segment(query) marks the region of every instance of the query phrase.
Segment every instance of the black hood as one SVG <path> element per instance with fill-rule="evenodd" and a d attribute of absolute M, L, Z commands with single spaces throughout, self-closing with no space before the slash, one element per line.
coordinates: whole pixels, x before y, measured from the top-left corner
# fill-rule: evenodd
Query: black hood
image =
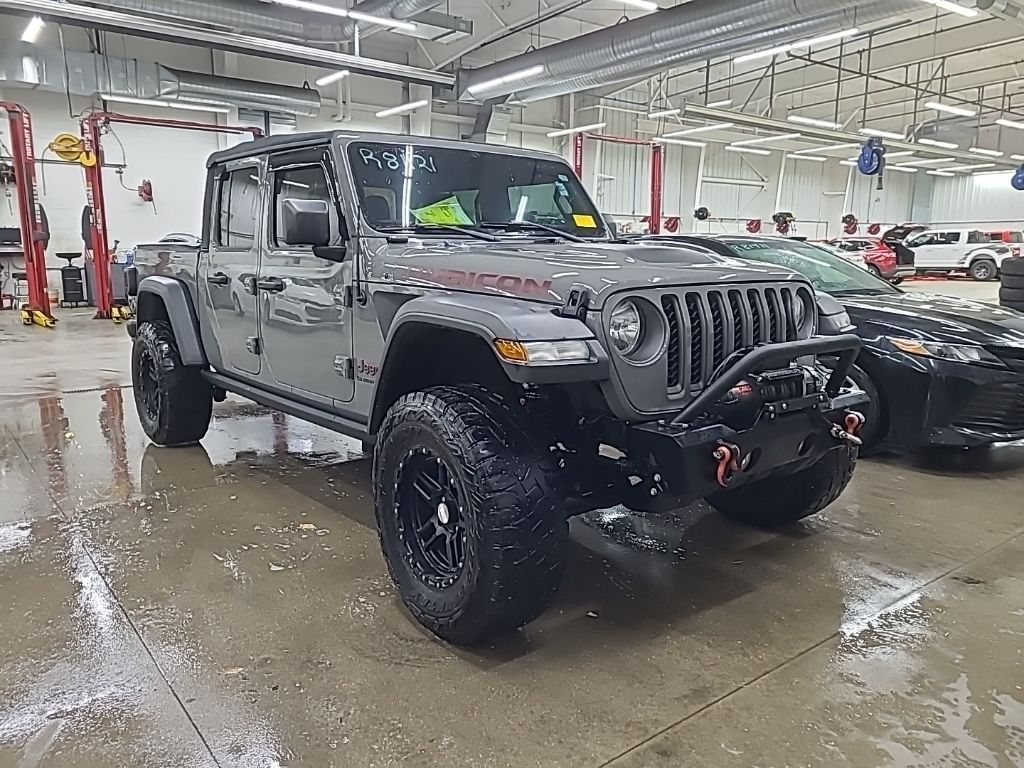
<path fill-rule="evenodd" d="M 910 337 L 939 342 L 1005 346 L 1024 346 L 1024 315 L 1013 310 L 970 300 L 937 295 L 909 293 L 863 296 L 836 296 L 846 308 L 861 335 L 869 337 L 875 334 Z"/>

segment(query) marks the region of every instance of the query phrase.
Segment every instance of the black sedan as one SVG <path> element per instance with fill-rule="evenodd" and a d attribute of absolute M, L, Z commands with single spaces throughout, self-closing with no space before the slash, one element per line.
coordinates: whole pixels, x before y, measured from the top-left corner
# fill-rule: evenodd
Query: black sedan
<path fill-rule="evenodd" d="M 648 238 L 702 246 L 720 255 L 787 266 L 805 274 L 820 293 L 828 294 L 843 305 L 865 346 L 850 377 L 873 398 L 864 436 L 867 447 L 911 448 L 927 445 L 968 447 L 1024 439 L 1024 313 L 969 300 L 901 291 L 837 256 L 812 244 L 772 237 L 673 235 Z"/>

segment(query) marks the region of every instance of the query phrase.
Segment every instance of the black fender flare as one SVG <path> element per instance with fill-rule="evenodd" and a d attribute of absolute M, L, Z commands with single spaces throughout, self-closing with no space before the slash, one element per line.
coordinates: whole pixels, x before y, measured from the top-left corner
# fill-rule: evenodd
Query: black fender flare
<path fill-rule="evenodd" d="M 388 391 L 387 382 L 388 372 L 397 368 L 395 357 L 400 334 L 414 326 L 442 328 L 470 333 L 479 338 L 493 351 L 495 339 L 525 341 L 568 340 L 585 340 L 591 351 L 591 360 L 535 365 L 519 365 L 506 362 L 494 352 L 496 358 L 510 380 L 517 383 L 552 384 L 603 380 L 609 377 L 609 365 L 607 356 L 589 327 L 579 319 L 558 315 L 552 305 L 506 297 L 459 293 L 417 296 L 403 303 L 391 317 L 380 319 L 385 338 L 381 367 L 382 375 L 375 388 L 371 410 L 371 423 L 377 424 L 388 406 L 380 402 L 381 394 Z"/>
<path fill-rule="evenodd" d="M 174 333 L 182 363 L 188 366 L 206 366 L 208 362 L 202 344 L 197 314 L 190 295 L 184 282 L 168 276 L 157 275 L 144 278 L 139 284 L 138 291 L 137 321 L 142 322 L 153 319 L 159 316 L 154 307 L 154 302 L 159 301 L 162 305 Z"/>

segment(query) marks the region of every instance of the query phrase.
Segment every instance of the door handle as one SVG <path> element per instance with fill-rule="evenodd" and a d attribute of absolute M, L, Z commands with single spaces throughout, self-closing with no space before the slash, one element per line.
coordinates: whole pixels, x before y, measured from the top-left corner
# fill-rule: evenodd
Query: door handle
<path fill-rule="evenodd" d="M 274 277 L 260 278 L 256 282 L 256 288 L 269 292 L 280 292 L 284 290 L 286 286 L 284 281 L 280 278 Z"/>
<path fill-rule="evenodd" d="M 230 284 L 230 277 L 222 272 L 216 272 L 207 277 L 207 283 L 215 285 L 226 285 Z"/>

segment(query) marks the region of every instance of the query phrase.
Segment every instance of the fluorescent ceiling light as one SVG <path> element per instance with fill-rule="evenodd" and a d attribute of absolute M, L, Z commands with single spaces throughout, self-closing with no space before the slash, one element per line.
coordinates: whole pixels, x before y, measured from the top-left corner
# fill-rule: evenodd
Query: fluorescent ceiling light
<path fill-rule="evenodd" d="M 659 10 L 657 3 L 650 0 L 618 0 L 625 5 L 634 7 L 642 10 L 653 11 Z"/>
<path fill-rule="evenodd" d="M 724 150 L 740 153 L 753 154 L 767 156 L 771 155 L 771 151 L 745 147 L 744 146 L 728 145 Z"/>
<path fill-rule="evenodd" d="M 887 138 L 898 140 L 904 140 L 904 134 L 872 128 L 866 128 L 858 129 L 858 133 L 874 137 Z"/>
<path fill-rule="evenodd" d="M 556 130 L 547 133 L 546 135 L 550 138 L 575 134 L 592 130 L 597 130 L 605 127 L 607 125 L 606 121 L 597 123 Z"/>
<path fill-rule="evenodd" d="M 885 170 L 890 171 L 888 170 L 903 172 L 912 173 L 916 173 L 920 170 L 918 168 L 902 166 L 900 165 L 887 165 Z"/>
<path fill-rule="evenodd" d="M 45 21 L 39 16 L 33 16 L 26 25 L 20 39 L 23 43 L 33 44 L 36 42 L 42 30 L 45 26 Z"/>
<path fill-rule="evenodd" d="M 800 154 L 809 153 L 824 152 L 862 146 L 858 143 L 840 143 L 842 144 L 837 144 L 811 148 L 809 149 L 795 151 L 791 154 Z"/>
<path fill-rule="evenodd" d="M 970 152 L 976 154 L 993 157 L 1002 157 L 1005 153 L 1001 151 L 971 146 L 968 150 Z"/>
<path fill-rule="evenodd" d="M 998 170 L 980 171 L 972 173 L 972 176 L 1010 176 L 1014 173 L 1012 170 L 1004 169 Z"/>
<path fill-rule="evenodd" d="M 230 111 L 229 107 L 176 101 L 170 101 L 154 99 L 149 99 L 109 94 L 100 94 L 99 98 L 106 101 L 167 108 L 223 114 L 228 114 Z"/>
<path fill-rule="evenodd" d="M 475 84 L 467 88 L 468 93 L 472 93 L 523 79 L 537 75 L 544 71 L 544 65 L 538 65 L 527 68 Z"/>
<path fill-rule="evenodd" d="M 706 107 L 711 108 L 717 108 L 724 107 L 728 106 L 732 104 L 732 99 L 725 99 L 705 104 Z"/>
<path fill-rule="evenodd" d="M 996 167 L 996 163 L 982 163 L 980 164 L 975 164 L 951 167 L 943 169 L 947 171 L 961 171 L 976 170 Z"/>
<path fill-rule="evenodd" d="M 798 42 L 779 46 L 738 56 L 732 60 L 736 63 L 741 63 L 775 55 L 793 50 L 808 48 L 817 45 L 849 37 L 858 34 L 859 29 L 852 28 L 847 30 L 821 36 Z"/>
<path fill-rule="evenodd" d="M 350 70 L 341 70 L 322 77 L 316 80 L 315 84 L 322 87 L 338 81 L 346 77 L 350 74 Z"/>
<path fill-rule="evenodd" d="M 381 118 L 413 111 L 429 104 L 429 100 L 423 99 L 381 110 L 375 113 L 376 117 Z"/>
<path fill-rule="evenodd" d="M 654 140 L 655 142 L 702 148 L 707 146 L 705 142 L 693 141 L 666 137 L 656 137 Z"/>
<path fill-rule="evenodd" d="M 944 177 L 955 177 L 955 174 L 947 171 L 941 170 L 930 170 L 925 172 L 928 175 Z"/>
<path fill-rule="evenodd" d="M 857 161 L 853 160 L 843 160 L 838 162 L 840 165 L 849 166 L 855 166 L 857 165 Z"/>
<path fill-rule="evenodd" d="M 860 33 L 857 27 L 828 34 L 791 45 L 793 49 L 802 49 L 850 37 Z"/>
<path fill-rule="evenodd" d="M 800 132 L 793 132 L 795 133 L 773 135 L 732 142 L 732 146 L 744 146 L 771 142 L 778 140 L 784 140 L 802 137 Z"/>
<path fill-rule="evenodd" d="M 899 157 L 910 156 L 915 153 L 911 150 L 904 151 L 886 152 L 886 158 L 890 159 L 894 157 Z"/>
<path fill-rule="evenodd" d="M 728 122 L 724 123 L 713 124 L 666 133 L 663 135 L 669 137 L 693 134 L 703 132 L 727 128 L 732 127 L 735 123 Z"/>
<path fill-rule="evenodd" d="M 207 112 L 217 114 L 229 114 L 230 108 L 226 106 L 222 106 L 207 104 L 203 104 L 180 101 L 168 101 L 167 106 L 174 109 L 189 111 Z"/>
<path fill-rule="evenodd" d="M 353 20 L 376 25 L 386 26 L 395 29 L 399 29 L 409 31 L 415 31 L 417 28 L 415 24 L 410 22 L 393 18 L 377 16 L 350 9 L 346 15 Z"/>
<path fill-rule="evenodd" d="M 382 17 L 315 2 L 308 0 L 269 0 L 275 4 L 307 11 L 345 18 L 350 18 L 355 21 L 410 31 L 416 30 L 416 24 L 405 21 L 388 17 Z"/>
<path fill-rule="evenodd" d="M 977 115 L 977 110 L 958 106 L 950 105 L 935 101 L 930 101 L 925 104 L 926 108 L 932 109 L 966 117 L 973 117 Z"/>
<path fill-rule="evenodd" d="M 954 162 L 956 158 L 929 158 L 927 159 L 918 159 L 903 162 L 902 165 L 907 166 L 919 166 L 931 164 L 939 164 L 943 163 Z"/>
<path fill-rule="evenodd" d="M 801 160 L 817 162 L 824 162 L 828 159 L 823 156 L 808 155 L 788 154 L 785 159 L 794 160 Z"/>
<path fill-rule="evenodd" d="M 1024 130 L 1024 122 L 1015 121 L 1004 118 L 996 119 L 997 124 L 1005 127 L 1017 129 Z"/>
<path fill-rule="evenodd" d="M 842 125 L 832 121 L 824 120 L 796 115 L 788 115 L 787 121 L 795 123 L 830 129 L 840 129 Z"/>
<path fill-rule="evenodd" d="M 919 138 L 916 143 L 948 149 L 958 149 L 959 144 L 951 142 L 942 141 L 928 138 Z"/>
<path fill-rule="evenodd" d="M 682 110 L 679 108 L 670 108 L 651 112 L 647 115 L 649 119 L 655 119 L 679 114 Z"/>
<path fill-rule="evenodd" d="M 964 6 L 950 0 L 922 0 L 922 1 L 947 11 L 970 18 L 976 17 L 979 12 L 975 9 Z"/>
<path fill-rule="evenodd" d="M 1011 160 L 1018 161 L 1024 161 L 1024 155 L 1014 154 L 1012 154 L 1009 156 Z"/>

